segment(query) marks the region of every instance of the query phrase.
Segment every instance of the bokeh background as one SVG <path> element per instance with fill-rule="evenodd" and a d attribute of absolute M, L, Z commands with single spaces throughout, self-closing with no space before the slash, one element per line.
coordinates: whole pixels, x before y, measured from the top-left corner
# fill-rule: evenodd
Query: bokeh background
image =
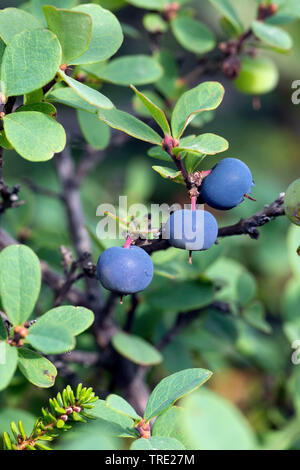
<path fill-rule="evenodd" d="M 300 229 L 291 225 L 285 216 L 262 228 L 259 240 L 255 241 L 245 236 L 223 239 L 212 253 L 195 255 L 194 268 L 200 276 L 209 276 L 218 281 L 223 288 L 221 298 L 251 306 L 248 323 L 236 316 L 226 317 L 212 311 L 187 329 L 165 349 L 163 365 L 155 368 L 149 375 L 151 385 L 160 378 L 181 369 L 199 365 L 215 371 L 209 387 L 220 396 L 224 396 L 242 411 L 253 429 L 259 442 L 265 445 L 270 436 L 271 448 L 300 448 L 300 419 L 297 413 L 300 403 L 300 367 L 291 363 L 292 341 L 300 337 L 300 262 L 295 250 L 300 243 Z M 212 78 L 221 82 L 226 90 L 225 98 L 214 119 L 202 128 L 207 132 L 215 132 L 229 140 L 230 149 L 219 157 L 229 156 L 242 159 L 251 169 L 256 184 L 253 193 L 258 202 L 247 201 L 231 212 L 214 212 L 221 226 L 235 222 L 254 213 L 273 201 L 299 176 L 300 136 L 300 107 L 291 103 L 292 82 L 300 78 L 299 56 L 300 50 L 300 21 L 287 26 L 294 40 L 293 52 L 284 55 L 269 53 L 280 69 L 280 83 L 275 91 L 261 98 L 261 109 L 254 111 L 251 98 L 238 93 L 231 82 L 218 74 L 203 76 L 199 81 Z M 111 145 L 103 153 L 102 161 L 84 181 L 81 192 L 88 228 L 94 235 L 97 223 L 96 208 L 102 202 L 116 204 L 120 194 L 127 194 L 131 203 L 187 203 L 187 196 L 183 187 L 164 180 L 152 170 L 151 166 L 159 163 L 147 156 L 148 145 L 125 138 L 121 145 Z M 10 151 L 5 160 L 5 178 L 9 184 L 21 184 L 21 198 L 27 202 L 24 206 L 6 213 L 2 223 L 12 235 L 30 245 L 38 255 L 56 269 L 61 270 L 59 245 L 70 245 L 66 216 L 59 200 L 35 194 L 24 183 L 25 177 L 45 188 L 59 190 L 54 161 L 31 164 Z M 170 283 L 184 275 L 185 256 L 171 251 L 154 255 L 156 267 L 163 275 L 156 275 L 150 291 L 145 294 L 134 328 L 135 332 L 152 341 L 171 324 L 179 308 L 169 299 L 169 306 L 162 312 L 159 304 L 164 298 L 154 294 L 160 286 L 166 286 L 166 292 L 171 293 Z M 1 393 L 0 432 L 7 424 L 6 408 L 17 407 L 28 411 L 24 419 L 31 420 L 47 397 L 47 392 L 41 392 L 27 384 L 18 376 L 9 389 Z M 151 54 L 151 38 L 142 25 L 143 11 L 128 5 L 116 12 L 119 20 L 127 26 L 127 34 L 118 55 L 138 53 Z M 86 145 L 78 124 L 75 110 L 58 105 L 58 119 L 66 128 L 74 159 L 78 161 L 86 150 Z M 105 429 L 100 440 L 96 436 L 101 424 L 92 424 L 90 433 L 79 431 L 61 443 L 61 447 L 106 448 L 124 445 L 107 436 Z M 221 40 L 223 36 L 218 24 L 219 16 L 207 0 L 190 2 L 201 20 L 211 27 Z M 129 88 L 104 84 L 103 91 L 122 109 L 136 112 L 132 103 L 133 94 Z M 180 57 L 180 76 L 186 76 L 196 65 L 194 56 L 181 49 L 172 36 L 167 34 L 163 41 L 166 46 Z M 247 25 L 254 16 L 253 2 L 233 1 L 243 21 Z M 98 392 L 105 391 L 105 379 L 99 384 L 93 370 L 78 371 L 83 379 L 95 384 Z M 36 312 L 44 312 L 51 304 L 53 294 L 44 287 Z M 91 336 L 87 334 L 79 339 L 79 348 L 90 350 L 94 348 Z M 225 425 L 214 411 L 207 421 L 213 420 L 215 428 Z M 0 0 L 0 7 L 17 6 L 22 2 Z M 117 314 L 122 322 L 127 306 L 125 302 L 125 307 L 117 309 Z M 189 296 L 188 286 L 186 291 L 182 289 L 182 304 Z M 100 249 L 95 241 L 94 256 L 95 262 Z M 113 132 L 112 142 L 121 136 Z M 210 168 L 213 164 L 207 159 L 205 167 Z M 105 6 L 106 1 L 98 1 Z"/>

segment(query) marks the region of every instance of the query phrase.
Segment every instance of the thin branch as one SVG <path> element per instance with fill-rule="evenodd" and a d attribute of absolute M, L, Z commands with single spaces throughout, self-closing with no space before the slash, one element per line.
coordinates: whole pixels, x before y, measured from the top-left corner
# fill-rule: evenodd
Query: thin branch
<path fill-rule="evenodd" d="M 127 317 L 126 322 L 124 327 L 124 331 L 126 332 L 130 332 L 132 328 L 134 322 L 136 310 L 139 304 L 139 300 L 137 295 L 135 294 L 134 293 L 131 297 L 131 307 L 127 314 Z"/>

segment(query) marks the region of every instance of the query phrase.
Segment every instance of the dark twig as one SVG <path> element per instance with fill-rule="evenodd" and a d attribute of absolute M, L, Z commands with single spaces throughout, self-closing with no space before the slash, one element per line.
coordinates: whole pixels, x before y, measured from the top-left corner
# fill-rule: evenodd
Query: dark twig
<path fill-rule="evenodd" d="M 126 322 L 124 327 L 124 331 L 126 332 L 130 332 L 132 328 L 134 321 L 135 317 L 135 313 L 137 308 L 139 304 L 139 300 L 137 295 L 135 294 L 134 293 L 131 297 L 131 305 L 130 309 L 127 314 L 127 317 Z"/>

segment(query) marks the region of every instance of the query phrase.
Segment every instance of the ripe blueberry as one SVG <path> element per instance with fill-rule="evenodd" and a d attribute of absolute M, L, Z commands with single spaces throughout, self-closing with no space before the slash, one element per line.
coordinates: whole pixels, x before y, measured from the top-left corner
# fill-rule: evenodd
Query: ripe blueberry
<path fill-rule="evenodd" d="M 164 230 L 164 237 L 168 239 L 170 244 L 174 247 L 191 251 L 200 251 L 209 249 L 216 241 L 218 233 L 218 227 L 217 222 L 213 215 L 206 211 L 194 210 L 179 210 L 170 215 Z"/>
<path fill-rule="evenodd" d="M 124 295 L 136 293 L 142 291 L 148 287 L 153 277 L 153 265 L 150 256 L 142 249 L 132 245 L 130 248 L 116 247 L 109 248 L 102 253 L 98 259 L 97 268 L 98 276 L 101 283 L 106 289 L 119 294 Z"/>
<path fill-rule="evenodd" d="M 241 70 L 238 77 L 235 81 L 236 88 L 241 92 L 246 94 L 257 95 L 264 94 L 272 91 L 277 85 L 279 78 L 278 70 L 274 63 L 267 58 L 262 57 L 252 58 L 246 56 L 242 59 Z"/>
<path fill-rule="evenodd" d="M 201 188 L 201 194 L 203 201 L 213 208 L 223 210 L 229 210 L 243 202 L 244 197 L 247 193 L 251 193 L 251 187 L 254 183 L 253 182 L 251 173 L 247 165 L 238 159 L 230 158 L 226 158 L 221 161 L 213 168 L 211 172 L 203 181 Z"/>

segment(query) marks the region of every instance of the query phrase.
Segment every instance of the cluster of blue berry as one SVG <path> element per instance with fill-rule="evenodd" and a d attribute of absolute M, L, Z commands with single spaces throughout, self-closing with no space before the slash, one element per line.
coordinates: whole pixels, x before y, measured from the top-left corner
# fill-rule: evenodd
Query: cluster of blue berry
<path fill-rule="evenodd" d="M 104 251 L 99 258 L 97 265 L 99 279 L 103 287 L 122 296 L 139 292 L 147 288 L 153 278 L 153 266 L 151 258 L 141 247 L 133 246 L 129 242 L 123 247 L 112 247 Z M 242 161 L 232 158 L 225 158 L 216 165 L 204 179 L 201 186 L 201 197 L 204 203 L 215 209 L 224 210 L 231 209 L 242 203 L 247 193 L 251 193 L 253 182 L 250 170 Z M 190 251 L 200 251 L 207 250 L 215 244 L 218 234 L 218 225 L 216 219 L 210 212 L 196 209 L 196 204 L 192 204 L 192 210 L 180 210 L 173 213 L 169 218 L 163 231 L 163 235 L 173 247 Z"/>

